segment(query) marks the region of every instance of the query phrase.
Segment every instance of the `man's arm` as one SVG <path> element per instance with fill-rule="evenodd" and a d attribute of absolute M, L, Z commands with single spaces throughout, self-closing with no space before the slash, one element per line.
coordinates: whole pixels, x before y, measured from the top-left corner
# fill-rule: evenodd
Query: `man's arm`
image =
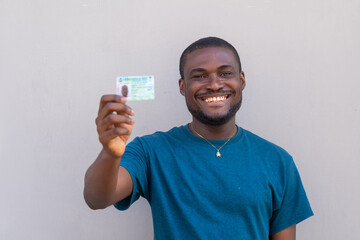
<path fill-rule="evenodd" d="M 120 158 L 116 159 L 111 156 L 103 149 L 95 161 L 88 169 L 85 175 L 84 197 L 86 202 L 91 209 L 102 209 L 107 207 L 129 196 L 132 192 L 133 184 L 132 179 L 130 175 L 127 170 L 120 165 Z"/>
<path fill-rule="evenodd" d="M 295 224 L 281 231 L 270 236 L 270 240 L 295 240 L 296 238 L 296 224 Z"/>
<path fill-rule="evenodd" d="M 99 139 L 103 146 L 103 148 L 96 160 L 88 169 L 85 175 L 84 196 L 86 202 L 91 209 L 100 209 L 105 208 L 129 196 L 132 192 L 133 183 L 130 175 L 125 168 L 120 166 L 121 158 L 125 150 L 126 143 L 131 133 L 134 122 L 130 116 L 135 114 L 126 104 L 126 99 L 116 95 L 106 95 L 101 98 L 98 116 L 96 122 Z"/>

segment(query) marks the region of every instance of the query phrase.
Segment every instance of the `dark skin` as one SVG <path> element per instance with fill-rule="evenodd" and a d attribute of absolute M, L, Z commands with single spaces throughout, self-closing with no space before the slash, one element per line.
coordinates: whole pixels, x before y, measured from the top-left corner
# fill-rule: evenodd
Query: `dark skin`
<path fill-rule="evenodd" d="M 185 96 L 188 107 L 202 112 L 210 118 L 218 119 L 228 114 L 230 108 L 242 99 L 242 91 L 245 86 L 245 76 L 243 72 L 239 70 L 239 67 L 233 54 L 230 50 L 217 47 L 197 50 L 189 54 L 186 59 L 187 60 L 184 66 L 184 79 L 179 79 L 179 86 L 181 94 Z M 230 118 L 226 123 L 222 124 L 210 125 L 203 122 L 194 115 L 191 125 L 193 129 L 205 138 L 217 140 L 227 139 L 234 135 L 234 131 L 236 131 L 235 120 L 235 115 Z M 206 100 L 215 97 L 222 97 L 227 100 L 207 103 Z"/>
<path fill-rule="evenodd" d="M 179 79 L 179 86 L 181 94 L 185 96 L 188 106 L 192 107 L 196 109 L 200 109 L 211 118 L 218 119 L 227 114 L 232 105 L 234 105 L 242 99 L 242 91 L 245 87 L 245 74 L 241 71 L 234 55 L 230 50 L 219 47 L 213 47 L 197 50 L 189 54 L 184 68 L 184 79 Z M 235 119 L 235 115 L 230 118 L 226 123 L 219 125 L 212 125 L 206 124 L 193 115 L 193 119 L 191 123 L 190 131 L 197 136 L 193 129 L 205 138 L 217 140 L 226 139 L 232 137 L 236 128 Z M 268 237 L 271 240 L 296 240 L 296 224 Z M 224 93 L 227 100 L 207 103 L 205 99 L 210 99 L 214 97 L 224 97 Z"/>
<path fill-rule="evenodd" d="M 131 118 L 134 114 L 133 110 L 126 104 L 126 98 L 116 95 L 105 95 L 101 98 L 98 115 L 96 122 L 99 140 L 104 147 L 97 158 L 94 162 L 88 169 L 85 176 L 84 197 L 86 202 L 91 209 L 103 209 L 125 198 L 131 194 L 133 185 L 131 177 L 127 170 L 119 165 L 123 154 L 125 150 L 126 143 L 131 133 L 134 122 Z M 112 113 L 117 111 L 117 115 Z"/>
<path fill-rule="evenodd" d="M 245 74 L 240 70 L 234 55 L 230 50 L 219 47 L 210 47 L 197 50 L 188 55 L 184 67 L 184 79 L 179 79 L 179 87 L 181 94 L 185 96 L 187 104 L 193 116 L 190 129 L 195 136 L 193 129 L 207 139 L 229 139 L 236 131 L 235 119 L 236 107 L 242 99 L 242 91 L 245 86 Z M 126 147 L 126 143 L 130 136 L 134 122 L 131 118 L 134 114 L 133 110 L 126 104 L 126 98 L 115 95 L 104 95 L 101 99 L 96 124 L 100 142 L 104 147 L 97 158 L 87 171 L 85 177 L 84 198 L 91 209 L 100 209 L 105 208 L 127 197 L 132 193 L 133 183 L 130 174 L 119 164 Z M 272 240 L 295 240 L 296 224 L 269 237 Z M 117 112 L 116 116 L 113 112 Z"/>

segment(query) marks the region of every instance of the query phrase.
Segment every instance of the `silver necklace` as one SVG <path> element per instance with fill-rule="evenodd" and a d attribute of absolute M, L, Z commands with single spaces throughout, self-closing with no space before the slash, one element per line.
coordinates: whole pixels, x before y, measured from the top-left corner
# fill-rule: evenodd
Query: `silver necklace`
<path fill-rule="evenodd" d="M 216 148 L 209 140 L 205 138 L 196 131 L 193 127 L 191 123 L 190 124 L 191 128 L 197 135 L 203 139 L 210 145 L 215 149 L 217 150 L 216 155 L 216 157 L 221 157 L 221 155 L 220 150 L 234 137 L 237 131 L 237 128 L 235 131 L 233 135 L 228 139 L 227 140 L 220 148 Z"/>

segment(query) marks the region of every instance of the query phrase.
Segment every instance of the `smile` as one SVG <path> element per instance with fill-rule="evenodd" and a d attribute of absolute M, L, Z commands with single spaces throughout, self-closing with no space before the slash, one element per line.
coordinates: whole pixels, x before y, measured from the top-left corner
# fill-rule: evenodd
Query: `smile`
<path fill-rule="evenodd" d="M 201 100 L 206 102 L 207 103 L 218 102 L 222 102 L 226 100 L 229 96 L 230 95 L 224 95 L 222 96 L 206 97 L 201 97 Z"/>

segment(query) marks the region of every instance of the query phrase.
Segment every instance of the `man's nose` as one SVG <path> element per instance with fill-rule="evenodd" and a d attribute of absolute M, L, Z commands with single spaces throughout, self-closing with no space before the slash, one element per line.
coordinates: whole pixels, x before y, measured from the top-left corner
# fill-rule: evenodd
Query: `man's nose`
<path fill-rule="evenodd" d="M 210 74 L 209 77 L 208 88 L 214 91 L 221 89 L 225 86 L 223 86 L 223 81 L 221 80 L 217 74 Z"/>

